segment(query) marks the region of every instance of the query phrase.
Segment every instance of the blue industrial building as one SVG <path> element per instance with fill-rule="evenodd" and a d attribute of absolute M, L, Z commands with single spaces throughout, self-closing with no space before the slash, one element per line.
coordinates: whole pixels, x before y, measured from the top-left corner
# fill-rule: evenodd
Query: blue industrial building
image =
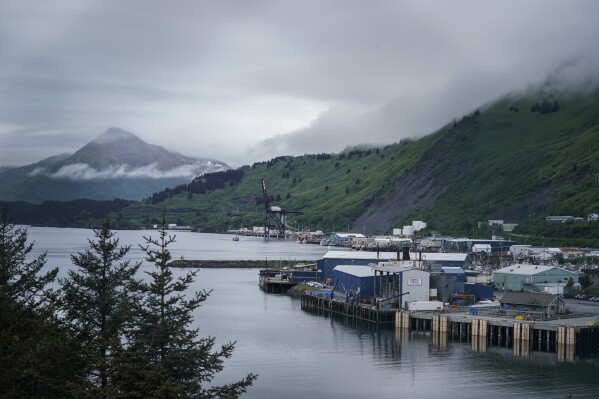
<path fill-rule="evenodd" d="M 328 251 L 323 258 L 317 261 L 317 268 L 320 273 L 320 278 L 324 280 L 333 278 L 333 270 L 336 266 L 345 265 L 356 265 L 367 266 L 372 263 L 377 263 L 380 261 L 386 261 L 397 260 L 398 256 L 397 252 L 346 251 Z"/>
<path fill-rule="evenodd" d="M 317 261 L 317 268 L 319 271 L 319 278 L 323 280 L 332 279 L 333 275 L 333 270 L 336 266 L 343 265 L 358 265 L 367 266 L 373 263 L 386 262 L 400 260 L 405 260 L 403 254 L 398 251 L 394 252 L 358 251 L 328 251 L 321 259 Z M 470 263 L 468 255 L 464 253 L 419 253 L 409 252 L 409 258 L 415 262 L 417 268 L 432 272 L 440 272 L 443 267 L 457 267 L 465 270 L 469 268 Z"/>
<path fill-rule="evenodd" d="M 374 296 L 374 271 L 369 267 L 345 265 L 339 265 L 334 268 L 333 273 L 333 282 L 336 292 L 345 293 L 353 292 L 358 294 L 360 298 L 370 298 Z"/>
<path fill-rule="evenodd" d="M 464 292 L 469 295 L 473 295 L 475 299 L 475 302 L 485 299 L 492 299 L 494 296 L 493 289 L 491 286 L 484 284 L 466 283 L 465 285 Z"/>

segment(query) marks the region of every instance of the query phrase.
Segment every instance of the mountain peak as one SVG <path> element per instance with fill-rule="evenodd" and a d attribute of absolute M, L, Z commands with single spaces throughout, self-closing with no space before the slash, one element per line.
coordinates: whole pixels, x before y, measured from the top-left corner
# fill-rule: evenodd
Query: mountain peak
<path fill-rule="evenodd" d="M 98 144 L 106 144 L 118 142 L 131 141 L 144 142 L 134 134 L 117 127 L 111 127 L 99 136 L 94 139 L 91 143 Z"/>

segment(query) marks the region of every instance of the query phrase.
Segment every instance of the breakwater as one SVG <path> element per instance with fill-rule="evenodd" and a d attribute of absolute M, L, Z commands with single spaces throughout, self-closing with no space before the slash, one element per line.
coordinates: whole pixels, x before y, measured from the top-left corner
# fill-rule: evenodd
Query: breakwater
<path fill-rule="evenodd" d="M 236 268 L 240 269 L 249 268 L 269 268 L 275 270 L 288 266 L 292 264 L 287 265 L 287 262 L 282 263 L 277 261 L 268 262 L 264 260 L 197 260 L 177 259 L 179 260 L 174 260 L 169 263 L 169 267 L 184 268 Z M 314 261 L 306 260 L 297 260 L 293 262 L 293 264 L 310 263 Z"/>

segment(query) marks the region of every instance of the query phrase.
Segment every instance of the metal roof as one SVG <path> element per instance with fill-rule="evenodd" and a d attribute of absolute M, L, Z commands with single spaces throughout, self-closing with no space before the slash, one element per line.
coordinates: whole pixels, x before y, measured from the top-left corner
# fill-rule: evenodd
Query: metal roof
<path fill-rule="evenodd" d="M 426 253 L 410 252 L 410 260 L 420 260 L 420 255 L 422 255 L 421 260 L 426 261 L 465 261 L 468 255 L 464 253 Z M 330 250 L 322 257 L 326 259 L 377 259 L 377 251 L 348 251 Z M 389 260 L 397 260 L 397 252 L 379 252 L 378 259 Z"/>
<path fill-rule="evenodd" d="M 344 272 L 343 273 L 358 277 L 373 277 L 374 273 L 369 267 L 356 265 L 337 265 L 332 271 Z"/>
<path fill-rule="evenodd" d="M 334 233 L 332 234 L 342 238 L 366 238 L 366 236 L 360 233 Z"/>
<path fill-rule="evenodd" d="M 503 304 L 528 305 L 544 306 L 548 306 L 552 303 L 559 298 L 559 295 L 548 294 L 544 293 L 530 293 L 512 292 L 508 292 L 503 295 L 503 297 L 498 301 Z"/>
<path fill-rule="evenodd" d="M 570 271 L 554 266 L 549 266 L 526 264 L 515 264 L 510 266 L 497 270 L 493 273 L 500 273 L 516 275 L 533 275 L 545 272 L 554 269 L 558 269 L 563 272 L 571 274 L 576 274 Z"/>
<path fill-rule="evenodd" d="M 373 251 L 335 251 L 331 250 L 326 253 L 322 258 L 329 259 L 366 259 L 364 260 L 373 259 L 377 259 L 377 252 Z M 379 252 L 378 259 L 397 259 L 397 252 Z"/>
<path fill-rule="evenodd" d="M 446 274 L 465 274 L 465 272 L 462 268 L 456 267 L 441 267 L 442 271 Z"/>
<path fill-rule="evenodd" d="M 422 260 L 425 261 L 463 261 L 467 260 L 468 254 L 464 253 L 422 253 Z M 419 253 L 410 253 L 411 260 L 419 260 Z"/>

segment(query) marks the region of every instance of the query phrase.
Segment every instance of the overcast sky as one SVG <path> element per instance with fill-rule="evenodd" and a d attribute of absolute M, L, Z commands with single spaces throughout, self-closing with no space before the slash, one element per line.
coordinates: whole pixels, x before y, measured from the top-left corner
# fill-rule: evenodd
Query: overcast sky
<path fill-rule="evenodd" d="M 72 153 L 110 127 L 117 126 L 134 133 L 146 141 L 189 156 L 217 158 L 235 167 L 281 155 L 341 151 L 345 146 L 363 143 L 385 144 L 423 135 L 501 95 L 540 81 L 564 65 L 594 70 L 599 39 L 599 1 L 551 0 L 434 1 L 220 0 L 136 1 L 118 0 L 0 0 L 0 165 L 25 165 L 59 153 Z"/>

